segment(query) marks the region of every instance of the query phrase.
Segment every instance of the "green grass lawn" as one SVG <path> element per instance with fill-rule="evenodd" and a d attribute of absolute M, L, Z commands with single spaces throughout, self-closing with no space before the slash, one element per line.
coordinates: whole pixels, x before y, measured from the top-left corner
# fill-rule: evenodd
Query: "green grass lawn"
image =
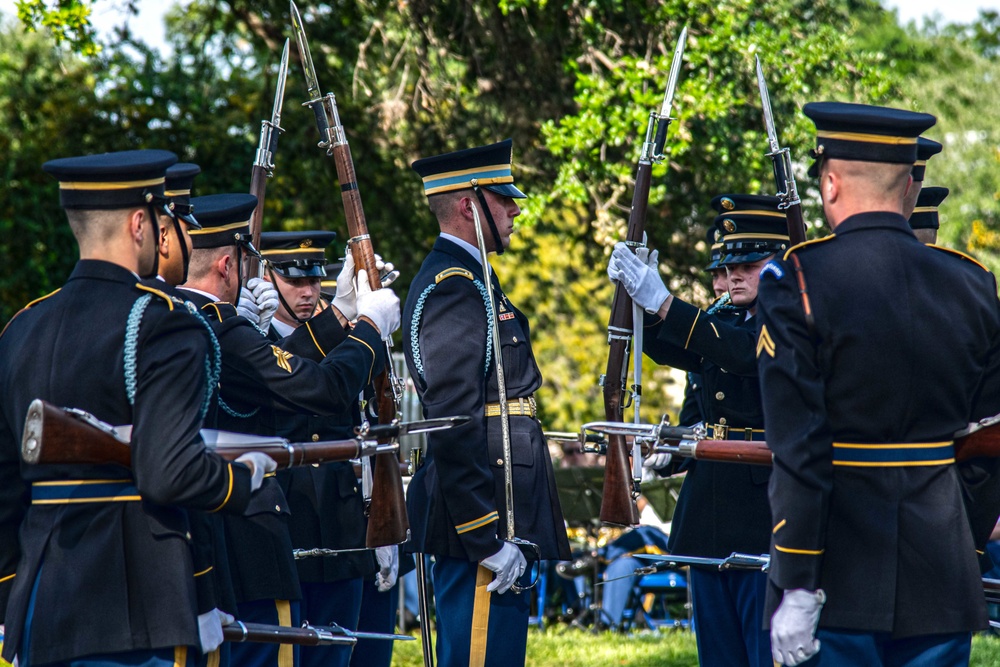
<path fill-rule="evenodd" d="M 595 634 L 562 626 L 553 626 L 543 633 L 532 629 L 529 634 L 526 666 L 531 667 L 665 667 L 692 667 L 698 664 L 694 636 L 688 631 L 669 631 L 661 634 L 641 633 L 630 636 L 608 633 Z M 1000 638 L 989 636 L 974 637 L 971 663 L 972 667 L 1000 667 Z M 419 641 L 395 643 L 392 667 L 418 667 L 422 664 L 421 645 Z"/>

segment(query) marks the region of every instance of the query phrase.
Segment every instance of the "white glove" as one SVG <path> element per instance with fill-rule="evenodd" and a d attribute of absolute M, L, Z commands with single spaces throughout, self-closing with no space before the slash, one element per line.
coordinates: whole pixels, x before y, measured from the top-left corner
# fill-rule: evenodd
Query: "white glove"
<path fill-rule="evenodd" d="M 401 319 L 399 299 L 391 289 L 381 289 L 373 292 L 368 283 L 366 271 L 362 270 L 357 275 L 357 297 L 358 317 L 367 316 L 379 330 L 383 341 L 389 340 L 392 334 L 399 328 Z"/>
<path fill-rule="evenodd" d="M 352 253 L 348 248 L 345 252 L 345 257 L 342 268 L 337 278 L 336 293 L 332 303 L 348 320 L 356 320 L 358 316 L 357 307 L 357 294 L 355 284 L 355 265 Z M 394 265 L 383 261 L 380 255 L 374 254 L 376 268 L 379 272 L 380 278 L 380 283 L 383 288 L 390 286 L 399 276 L 399 272 L 394 270 Z"/>
<path fill-rule="evenodd" d="M 249 452 L 237 458 L 235 462 L 244 463 L 250 466 L 252 475 L 251 482 L 251 492 L 258 490 L 261 486 L 265 474 L 276 470 L 277 466 L 276 462 L 269 456 L 261 452 Z"/>
<path fill-rule="evenodd" d="M 505 542 L 497 553 L 479 562 L 483 566 L 497 574 L 495 578 L 487 587 L 487 591 L 502 594 L 509 590 L 523 574 L 527 566 L 526 560 L 517 547 L 509 542 Z"/>
<path fill-rule="evenodd" d="M 654 453 L 643 460 L 643 467 L 652 470 L 660 470 L 666 468 L 670 463 L 672 459 L 672 454 L 665 452 L 663 453 Z"/>
<path fill-rule="evenodd" d="M 784 590 L 782 601 L 771 620 L 771 634 L 772 656 L 775 662 L 789 666 L 797 665 L 809 659 L 820 650 L 820 643 L 815 637 L 821 610 L 826 600 L 824 590 L 810 591 L 803 589 Z"/>
<path fill-rule="evenodd" d="M 263 331 L 267 332 L 270 326 L 271 320 L 279 305 L 279 294 L 273 283 L 259 278 L 252 278 L 248 281 L 246 289 L 250 290 L 257 310 L 258 320 L 255 324 Z"/>
<path fill-rule="evenodd" d="M 670 294 L 663 282 L 656 267 L 650 267 L 646 261 L 656 262 L 659 254 L 655 251 L 644 258 L 637 257 L 624 243 L 620 242 L 615 245 L 608 266 L 607 271 L 610 279 L 621 283 L 631 298 L 645 310 L 651 313 L 657 312 Z"/>
<path fill-rule="evenodd" d="M 357 295 L 355 287 L 355 265 L 352 254 L 347 250 L 342 268 L 337 278 L 336 291 L 332 304 L 350 321 L 357 319 Z"/>
<path fill-rule="evenodd" d="M 397 580 L 399 566 L 398 545 L 391 545 L 376 548 L 375 553 L 379 566 L 379 571 L 376 575 L 376 581 L 377 589 L 381 592 L 387 592 L 394 586 Z"/>
<path fill-rule="evenodd" d="M 203 654 L 207 654 L 213 651 L 221 645 L 223 641 L 223 627 L 234 622 L 234 617 L 216 608 L 197 617 L 201 650 Z"/>
<path fill-rule="evenodd" d="M 258 307 L 256 303 L 252 292 L 245 287 L 241 288 L 239 303 L 236 307 L 237 313 L 254 324 L 259 326 L 260 317 Z"/>

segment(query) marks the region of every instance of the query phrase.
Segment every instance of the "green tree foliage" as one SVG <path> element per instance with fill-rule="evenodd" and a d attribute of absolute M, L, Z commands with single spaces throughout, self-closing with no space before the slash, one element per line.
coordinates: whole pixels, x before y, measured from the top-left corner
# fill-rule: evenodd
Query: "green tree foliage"
<path fill-rule="evenodd" d="M 935 62 L 948 43 L 987 72 L 995 51 L 996 19 L 985 18 L 973 32 L 928 36 L 902 27 L 873 0 L 561 0 L 338 0 L 315 2 L 300 2 L 321 87 L 336 94 L 376 249 L 394 261 L 404 274 L 398 286 L 403 293 L 437 232 L 410 164 L 417 157 L 513 137 L 517 181 L 529 195 L 513 249 L 495 264 L 512 298 L 532 315 L 535 347 L 547 382 L 541 395 L 546 428 L 571 429 L 603 414 L 597 376 L 604 370 L 611 287 L 604 274 L 608 248 L 624 232 L 632 195 L 634 170 L 649 114 L 661 101 L 673 46 L 682 26 L 689 25 L 690 35 L 668 139 L 668 158 L 654 169 L 647 229 L 674 292 L 699 304 L 707 303 L 705 228 L 714 216 L 707 203 L 719 192 L 774 192 L 753 68 L 755 54 L 763 60 L 782 144 L 792 148 L 813 237 L 823 233 L 815 196 L 804 174 L 813 140 L 811 124 L 798 111 L 803 103 L 818 98 L 924 107 L 925 95 L 906 88 L 926 75 L 924 61 Z M 1 138 L 11 190 L 0 193 L 0 223 L 18 234 L 4 234 L 9 265 L 20 269 L 0 277 L 0 318 L 62 281 L 76 256 L 56 204 L 55 186 L 37 167 L 47 158 L 84 152 L 141 147 L 166 147 L 205 169 L 195 184 L 195 194 L 246 190 L 261 120 L 269 116 L 281 43 L 291 34 L 287 0 L 196 0 L 168 14 L 169 57 L 149 50 L 128 24 L 98 52 L 63 36 L 63 45 L 7 27 L 0 47 L 3 121 L 13 130 Z M 276 172 L 268 185 L 264 229 L 320 228 L 346 232 L 333 161 L 314 145 L 318 141 L 294 44 Z M 670 393 L 682 379 L 648 366 L 645 377 L 645 416 L 650 420 L 675 407 Z M 974 118 L 982 104 L 967 94 L 976 81 L 971 67 L 953 113 Z M 42 27 L 38 11 L 52 11 L 52 2 L 21 0 L 25 24 Z M 89 10 L 90 0 L 59 0 L 57 8 Z M 985 222 L 988 201 L 977 184 L 976 195 Z M 928 182 L 937 180 L 933 161 Z"/>

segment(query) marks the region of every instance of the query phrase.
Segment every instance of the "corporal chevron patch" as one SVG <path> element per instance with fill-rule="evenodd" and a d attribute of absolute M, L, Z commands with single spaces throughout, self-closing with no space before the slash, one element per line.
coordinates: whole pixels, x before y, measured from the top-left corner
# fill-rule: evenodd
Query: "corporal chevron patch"
<path fill-rule="evenodd" d="M 766 324 L 763 324 L 761 330 L 756 348 L 756 357 L 759 358 L 762 352 L 766 352 L 771 358 L 774 358 L 776 349 L 775 345 L 767 329 Z"/>

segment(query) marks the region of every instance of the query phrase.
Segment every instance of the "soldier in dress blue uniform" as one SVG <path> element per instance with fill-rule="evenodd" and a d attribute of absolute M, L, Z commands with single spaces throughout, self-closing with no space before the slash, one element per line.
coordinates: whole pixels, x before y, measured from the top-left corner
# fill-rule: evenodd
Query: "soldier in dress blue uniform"
<path fill-rule="evenodd" d="M 256 204 L 255 196 L 242 194 L 200 196 L 191 202 L 204 228 L 193 232 L 194 250 L 190 280 L 182 289 L 212 322 L 221 347 L 220 390 L 213 426 L 227 430 L 274 436 L 280 423 L 299 414 L 337 414 L 348 409 L 361 389 L 371 381 L 372 369 L 384 362 L 380 330 L 392 331 L 398 322 L 398 300 L 391 291 L 369 294 L 352 305 L 360 314 L 358 324 L 348 333 L 333 314 L 315 318 L 305 327 L 283 340 L 275 341 L 245 318 L 238 315 L 232 304 L 239 290 L 239 244 L 249 237 L 249 218 Z M 240 620 L 286 625 L 298 625 L 300 590 L 289 531 L 290 504 L 277 480 L 269 478 L 244 517 L 225 520 L 226 542 Z M 240 644 L 232 646 L 232 662 L 238 666 L 284 664 L 297 653 L 291 645 Z M 245 291 L 241 303 L 257 298 L 278 302 L 256 287 L 252 293 Z M 315 359 L 291 351 L 300 349 L 313 350 Z M 256 308 L 258 322 L 267 318 L 264 308 Z"/>
<path fill-rule="evenodd" d="M 472 421 L 460 427 L 428 435 L 426 457 L 408 487 L 408 509 L 412 533 L 412 551 L 435 555 L 434 578 L 438 635 L 437 652 L 440 665 L 518 665 L 524 662 L 530 597 L 507 590 L 525 570 L 525 559 L 507 537 L 503 452 L 495 357 L 502 353 L 510 419 L 515 535 L 538 544 L 542 560 L 568 560 L 570 553 L 549 455 L 535 411 L 534 393 L 542 383 L 532 352 L 527 318 L 506 298 L 494 273 L 484 277 L 475 233 L 473 207 L 478 207 L 487 251 L 502 254 L 509 244 L 514 218 L 521 212 L 515 200 L 526 196 L 512 183 L 510 140 L 420 160 L 412 168 L 422 177 L 430 208 L 442 231 L 412 284 L 404 311 L 404 347 L 407 363 L 427 418 L 468 414 Z M 493 349 L 492 326 L 498 326 L 502 349 Z M 491 280 L 495 303 L 487 302 L 484 280 Z"/>
<path fill-rule="evenodd" d="M 941 143 L 922 136 L 917 138 L 917 158 L 911 171 L 912 183 L 904 198 L 903 213 L 904 217 L 910 218 L 916 205 L 925 178 L 927 162 L 934 156 L 940 153 L 943 148 Z M 818 174 L 814 172 L 810 174 L 814 177 Z"/>
<path fill-rule="evenodd" d="M 157 273 L 159 225 L 170 224 L 163 175 L 177 157 L 166 151 L 144 150 L 53 160 L 42 167 L 59 180 L 61 199 L 82 256 L 63 289 L 26 307 L 11 321 L 0 339 L 0 383 L 3 399 L 0 417 L 0 486 L 11 502 L 4 504 L 0 560 L 6 630 L 5 660 L 19 656 L 20 664 L 131 665 L 191 665 L 200 644 L 187 510 L 242 512 L 273 461 L 259 453 L 230 464 L 206 449 L 198 433 L 213 391 L 205 370 L 209 340 L 205 328 L 182 304 L 161 291 L 141 284 L 138 277 Z M 25 467 L 19 476 L 19 442 L 29 402 L 37 397 L 59 406 L 80 408 L 111 424 L 131 424 L 132 470 L 112 465 L 56 465 Z M 10 556 L 18 557 L 15 577 Z"/>
<path fill-rule="evenodd" d="M 917 239 L 926 244 L 936 244 L 938 230 L 940 225 L 939 220 L 938 208 L 949 193 L 949 189 L 944 187 L 928 187 L 922 188 L 917 200 L 916 205 L 908 221 Z"/>
<path fill-rule="evenodd" d="M 670 295 L 659 275 L 656 251 L 642 258 L 622 244 L 616 245 L 607 269 L 611 279 L 622 281 L 632 298 L 647 311 L 643 351 L 656 362 L 700 374 L 700 407 L 711 438 L 763 440 L 764 424 L 755 359 L 758 272 L 771 256 L 788 248 L 787 224 L 776 197 L 749 195 L 719 195 L 711 204 L 720 213 L 713 221 L 723 240 L 721 266 L 726 269 L 731 306 L 709 313 Z M 768 467 L 704 461 L 686 461 L 680 469 L 687 471 L 673 519 L 669 543 L 671 553 L 708 557 L 726 557 L 735 551 L 756 554 L 767 552 L 771 522 L 767 496 Z M 707 665 L 772 665 L 769 637 L 763 629 L 766 576 L 758 572 L 727 572 L 692 567 L 689 575 L 700 662 Z"/>
<path fill-rule="evenodd" d="M 350 462 L 339 462 L 281 472 L 279 478 L 292 510 L 290 525 L 292 544 L 297 549 L 351 550 L 334 556 L 316 556 L 296 561 L 302 592 L 302 618 L 318 624 L 335 623 L 352 631 L 358 627 L 365 577 L 373 577 L 380 570 L 374 550 L 365 550 L 367 525 L 362 487 Z M 306 231 L 302 232 L 266 232 L 261 237 L 262 253 L 267 262 L 268 277 L 278 289 L 281 305 L 272 323 L 273 328 L 289 334 L 303 328 L 319 316 L 335 314 L 343 324 L 345 337 L 351 330 L 350 320 L 356 319 L 354 264 L 350 258 L 341 264 L 331 303 L 324 302 L 320 295 L 321 282 L 326 276 L 326 249 L 336 236 L 333 232 Z M 297 415 L 279 420 L 277 428 L 280 435 L 294 441 L 323 440 L 350 438 L 361 419 L 357 397 L 363 388 L 359 387 L 351 401 L 339 412 L 322 416 Z M 351 662 L 351 646 L 302 647 L 301 664 L 305 667 L 345 667 Z M 306 358 L 315 358 L 319 351 L 315 345 L 285 348 Z M 397 547 L 379 547 L 378 552 L 391 554 Z"/>
<path fill-rule="evenodd" d="M 984 549 L 999 512 L 996 458 L 955 463 L 951 435 L 972 421 L 1000 412 L 1000 310 L 995 277 L 971 257 L 918 242 L 907 224 L 902 207 L 920 135 L 935 123 L 934 116 L 895 109 L 828 102 L 806 104 L 803 112 L 816 123 L 819 190 L 833 235 L 797 246 L 762 270 L 758 355 L 769 445 L 775 455 L 770 490 L 773 522 L 768 606 L 775 660 L 791 665 L 803 663 L 827 665 L 968 665 L 971 631 L 988 627 L 977 553 Z"/>

